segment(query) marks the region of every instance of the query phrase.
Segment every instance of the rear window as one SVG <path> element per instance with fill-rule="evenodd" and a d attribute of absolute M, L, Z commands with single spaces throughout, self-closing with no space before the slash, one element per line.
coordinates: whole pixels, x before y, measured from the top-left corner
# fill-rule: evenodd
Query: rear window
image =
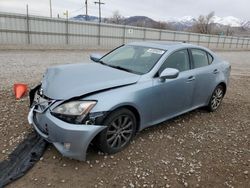
<path fill-rule="evenodd" d="M 208 59 L 209 59 L 207 54 L 208 53 L 204 51 L 199 49 L 191 49 L 191 51 L 193 58 L 194 64 L 194 68 L 197 68 L 206 66 L 210 64 Z"/>

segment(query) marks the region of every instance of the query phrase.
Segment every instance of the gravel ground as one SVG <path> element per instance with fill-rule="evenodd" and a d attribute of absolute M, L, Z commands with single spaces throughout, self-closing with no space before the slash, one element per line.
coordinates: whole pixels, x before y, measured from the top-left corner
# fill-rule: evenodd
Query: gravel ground
<path fill-rule="evenodd" d="M 217 52 L 221 56 L 232 63 L 232 74 L 227 94 L 224 99 L 222 106 L 215 113 L 209 113 L 202 109 L 196 110 L 140 132 L 125 150 L 114 155 L 107 156 L 90 147 L 86 163 L 64 158 L 51 145 L 39 162 L 22 178 L 7 187 L 126 187 L 242 187 L 250 187 L 250 119 L 249 115 L 250 109 L 250 52 Z M 4 159 L 27 134 L 31 129 L 27 122 L 28 104 L 28 98 L 26 97 L 19 101 L 15 100 L 12 93 L 12 86 L 14 82 L 24 82 L 34 87 L 41 79 L 42 74 L 48 66 L 59 64 L 87 61 L 89 52 L 77 51 L 0 51 L 0 112 L 1 116 L 0 125 L 0 160 Z"/>

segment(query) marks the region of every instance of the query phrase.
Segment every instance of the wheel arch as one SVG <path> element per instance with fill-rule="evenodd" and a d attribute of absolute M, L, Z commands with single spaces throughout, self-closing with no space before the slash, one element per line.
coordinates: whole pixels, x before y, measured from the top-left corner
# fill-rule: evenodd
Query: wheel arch
<path fill-rule="evenodd" d="M 130 110 L 135 116 L 136 120 L 136 131 L 137 133 L 140 129 L 141 117 L 139 112 L 137 108 L 132 105 L 128 104 L 126 104 L 113 108 L 110 112 L 110 113 L 120 109 L 124 109 L 123 108 Z M 109 115 L 108 113 L 106 117 Z"/>
<path fill-rule="evenodd" d="M 224 95 L 225 95 L 227 90 L 227 86 L 225 82 L 220 82 L 217 86 L 221 85 L 223 87 L 224 91 Z"/>

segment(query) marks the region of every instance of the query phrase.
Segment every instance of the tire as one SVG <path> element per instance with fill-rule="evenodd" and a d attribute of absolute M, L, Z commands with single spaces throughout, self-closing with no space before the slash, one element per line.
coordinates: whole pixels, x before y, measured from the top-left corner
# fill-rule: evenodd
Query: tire
<path fill-rule="evenodd" d="M 104 121 L 103 124 L 107 126 L 107 128 L 101 132 L 98 136 L 97 141 L 97 145 L 99 149 L 105 153 L 112 154 L 116 153 L 122 150 L 129 144 L 135 133 L 136 129 L 136 120 L 135 116 L 130 110 L 123 108 L 121 109 L 120 109 L 110 113 Z"/>
<path fill-rule="evenodd" d="M 225 90 L 223 86 L 222 85 L 218 85 L 215 89 L 210 99 L 209 103 L 207 107 L 210 112 L 212 112 L 216 110 L 217 110 L 221 103 L 225 93 Z"/>

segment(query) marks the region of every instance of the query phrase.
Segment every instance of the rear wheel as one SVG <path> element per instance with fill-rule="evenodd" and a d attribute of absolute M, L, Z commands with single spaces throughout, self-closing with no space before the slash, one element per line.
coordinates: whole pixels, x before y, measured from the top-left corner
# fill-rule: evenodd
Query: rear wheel
<path fill-rule="evenodd" d="M 222 85 L 218 85 L 215 89 L 212 95 L 208 106 L 208 110 L 212 112 L 216 110 L 217 110 L 217 109 L 220 105 L 224 96 L 224 89 Z"/>
<path fill-rule="evenodd" d="M 129 110 L 124 108 L 113 112 L 104 120 L 104 124 L 108 127 L 98 135 L 98 145 L 99 149 L 106 153 L 112 154 L 120 151 L 128 145 L 132 138 L 135 133 L 136 127 L 136 120 L 135 115 Z"/>

